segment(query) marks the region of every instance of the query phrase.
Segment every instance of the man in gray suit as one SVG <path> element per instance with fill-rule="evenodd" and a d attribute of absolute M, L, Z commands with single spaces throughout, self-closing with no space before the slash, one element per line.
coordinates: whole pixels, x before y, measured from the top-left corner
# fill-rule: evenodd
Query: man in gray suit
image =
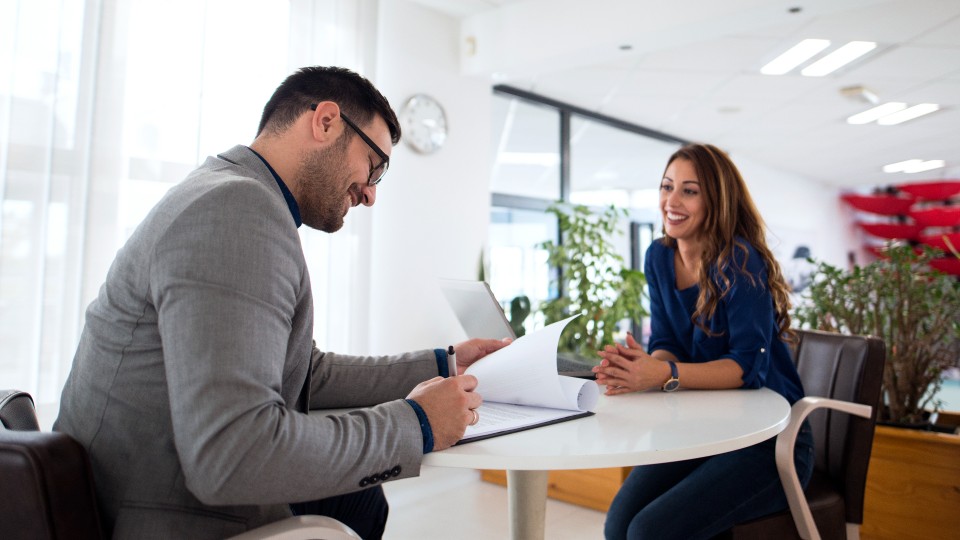
<path fill-rule="evenodd" d="M 474 376 L 449 374 L 445 349 L 427 350 L 386 357 L 358 357 L 318 351 L 312 344 L 313 304 L 310 281 L 297 230 L 301 223 L 330 233 L 338 230 L 351 206 L 371 206 L 401 130 L 389 103 L 367 80 L 345 69 L 313 67 L 299 70 L 284 81 L 265 106 L 258 134 L 251 147 L 237 146 L 205 162 L 160 201 L 117 254 L 97 299 L 91 303 L 54 429 L 73 435 L 89 451 L 107 534 L 123 538 L 223 538 L 298 513 L 317 512 L 341 519 L 368 539 L 383 533 L 387 510 L 380 482 L 418 475 L 423 453 L 447 448 L 460 439 L 481 401 Z M 456 345 L 458 370 L 506 344 L 497 340 L 472 340 Z M 306 415 L 310 408 L 366 407 L 354 413 L 334 416 Z"/>

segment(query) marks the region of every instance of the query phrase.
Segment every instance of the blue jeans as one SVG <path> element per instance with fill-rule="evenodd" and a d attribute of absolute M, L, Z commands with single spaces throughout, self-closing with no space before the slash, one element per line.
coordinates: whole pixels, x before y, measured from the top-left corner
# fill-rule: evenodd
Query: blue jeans
<path fill-rule="evenodd" d="M 747 448 L 710 457 L 634 468 L 615 497 L 607 514 L 604 531 L 606 539 L 708 539 L 740 523 L 788 508 L 787 501 L 776 469 L 775 458 L 776 437 Z M 814 465 L 812 430 L 805 422 L 798 435 L 795 447 L 795 463 L 799 479 L 805 487 L 809 481 Z"/>

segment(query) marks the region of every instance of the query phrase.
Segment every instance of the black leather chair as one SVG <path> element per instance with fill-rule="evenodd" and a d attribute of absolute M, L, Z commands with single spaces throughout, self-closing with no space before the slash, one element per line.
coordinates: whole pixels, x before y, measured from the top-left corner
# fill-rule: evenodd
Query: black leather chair
<path fill-rule="evenodd" d="M 795 360 L 807 396 L 793 406 L 789 426 L 777 438 L 778 469 L 790 503 L 790 510 L 767 516 L 736 526 L 719 538 L 736 539 L 830 539 L 858 538 L 863 518 L 863 505 L 867 471 L 872 445 L 885 358 L 884 342 L 877 338 L 800 330 L 800 340 L 796 349 Z M 801 491 L 793 465 L 793 444 L 800 426 L 805 418 L 810 422 L 815 440 L 815 468 L 806 492 Z"/>
<path fill-rule="evenodd" d="M 14 390 L 0 390 L 0 518 L 0 537 L 4 540 L 90 540 L 104 537 L 96 500 L 91 466 L 85 448 L 64 432 L 40 432 L 33 400 L 27 393 Z M 359 538 L 353 530 L 335 519 L 322 516 L 296 516 L 243 533 L 235 540 L 288 540 L 322 538 L 330 540 L 355 540 Z"/>
<path fill-rule="evenodd" d="M 0 529 L 5 539 L 99 539 L 103 537 L 93 489 L 91 469 L 84 448 L 68 435 L 52 432 L 40 432 L 33 401 L 27 393 L 10 390 L 0 390 L 0 475 L 5 481 L 0 493 Z"/>

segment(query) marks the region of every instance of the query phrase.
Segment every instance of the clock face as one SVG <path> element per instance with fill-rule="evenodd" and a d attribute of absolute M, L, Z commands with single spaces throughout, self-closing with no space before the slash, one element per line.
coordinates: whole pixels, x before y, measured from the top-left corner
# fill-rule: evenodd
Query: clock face
<path fill-rule="evenodd" d="M 447 137 L 447 123 L 444 110 L 436 100 L 424 94 L 417 94 L 407 100 L 401 112 L 402 131 L 404 140 L 416 151 L 426 154 L 434 152 L 443 146 Z"/>

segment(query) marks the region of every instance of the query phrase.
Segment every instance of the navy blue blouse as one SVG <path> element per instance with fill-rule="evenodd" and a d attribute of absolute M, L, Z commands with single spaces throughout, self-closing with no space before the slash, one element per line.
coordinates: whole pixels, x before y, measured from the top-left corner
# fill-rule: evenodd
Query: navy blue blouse
<path fill-rule="evenodd" d="M 714 336 L 708 335 L 690 319 L 695 311 L 699 288 L 697 284 L 682 290 L 677 289 L 674 262 L 675 250 L 658 241 L 653 242 L 646 252 L 645 267 L 651 303 L 651 332 L 648 351 L 666 350 L 682 362 L 704 362 L 728 358 L 738 363 L 743 371 L 743 388 L 767 387 L 785 397 L 792 404 L 804 396 L 801 382 L 787 344 L 779 338 L 773 301 L 767 286 L 767 272 L 762 258 L 745 240 L 737 238 L 748 248 L 746 269 L 753 278 L 753 282 L 739 270 L 743 260 L 743 251 L 735 247 L 733 260 L 724 274 L 732 283 L 731 289 L 719 302 L 713 317 L 705 323 Z"/>

